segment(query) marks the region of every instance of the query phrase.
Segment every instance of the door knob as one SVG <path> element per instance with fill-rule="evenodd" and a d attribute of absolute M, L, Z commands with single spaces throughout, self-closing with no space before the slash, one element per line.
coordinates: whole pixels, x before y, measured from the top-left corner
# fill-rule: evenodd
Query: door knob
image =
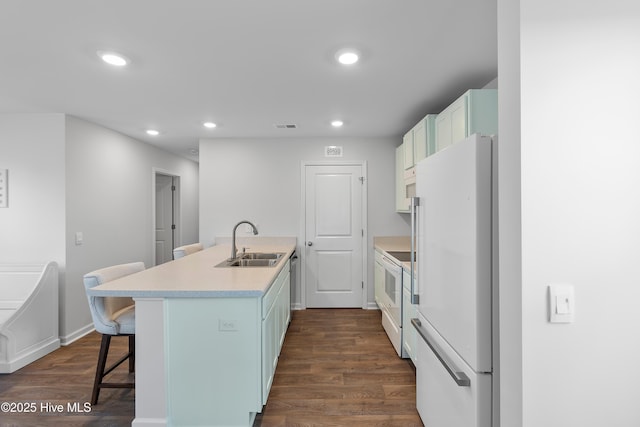
<path fill-rule="evenodd" d="M 309 241 L 307 243 L 308 246 L 312 246 L 313 244 L 313 242 Z"/>

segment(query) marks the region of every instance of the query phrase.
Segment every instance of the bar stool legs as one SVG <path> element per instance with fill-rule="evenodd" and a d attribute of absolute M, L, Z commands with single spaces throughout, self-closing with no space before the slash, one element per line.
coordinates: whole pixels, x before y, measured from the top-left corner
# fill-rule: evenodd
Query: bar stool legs
<path fill-rule="evenodd" d="M 118 366 L 128 359 L 129 361 L 128 367 L 130 372 L 134 372 L 135 368 L 135 335 L 113 335 L 103 334 L 99 354 L 91 401 L 91 405 L 97 405 L 99 394 L 101 388 L 134 388 L 136 383 L 130 382 L 120 383 L 104 382 L 104 377 L 114 370 Z M 112 365 L 106 369 L 107 357 L 112 336 L 128 336 L 129 349 L 127 353 Z"/>

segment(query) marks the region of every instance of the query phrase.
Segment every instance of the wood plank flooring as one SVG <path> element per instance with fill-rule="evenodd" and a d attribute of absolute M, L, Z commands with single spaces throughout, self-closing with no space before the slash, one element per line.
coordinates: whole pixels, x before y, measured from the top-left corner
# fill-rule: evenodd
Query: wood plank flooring
<path fill-rule="evenodd" d="M 410 361 L 398 358 L 381 326 L 379 311 L 354 309 L 311 309 L 293 312 L 293 318 L 286 337 L 267 405 L 257 417 L 253 427 L 308 426 L 387 426 L 394 427 L 423 426 L 415 408 L 415 371 Z M 135 390 L 102 389 L 98 405 L 90 408 L 91 412 L 76 412 L 67 406 L 77 404 L 81 408 L 90 398 L 100 340 L 100 334 L 93 333 L 67 346 L 62 348 L 12 374 L 0 374 L 0 402 L 35 403 L 37 410 L 33 413 L 0 413 L 0 426 L 56 427 L 61 426 L 129 426 L 134 417 L 135 407 Z M 126 338 L 113 340 L 113 359 L 126 350 Z M 128 375 L 125 363 L 113 373 L 115 380 L 124 380 Z M 63 412 L 47 412 L 42 405 L 63 405 Z"/>
<path fill-rule="evenodd" d="M 87 426 L 107 427 L 112 426 L 130 426 L 135 412 L 135 391 L 131 389 L 103 389 L 100 393 L 98 404 L 92 407 L 89 405 L 90 412 L 84 412 L 84 404 L 90 402 L 91 394 L 100 344 L 101 335 L 94 332 L 67 346 L 63 347 L 11 374 L 0 374 L 0 402 L 13 402 L 17 405 L 35 404 L 35 412 L 0 412 L 0 426 L 38 427 Z M 114 337 L 112 341 L 108 362 L 111 363 L 127 352 L 127 337 Z M 110 374 L 109 379 L 119 382 L 126 381 L 129 376 L 127 362 Z M 62 410 L 57 410 L 57 405 L 62 405 Z"/>
<path fill-rule="evenodd" d="M 398 358 L 381 325 L 380 310 L 342 309 L 310 309 L 301 311 L 294 311 L 292 322 L 288 330 L 267 404 L 257 418 L 254 427 L 306 426 L 391 426 L 395 427 L 422 426 L 415 404 L 415 371 L 410 361 Z"/>

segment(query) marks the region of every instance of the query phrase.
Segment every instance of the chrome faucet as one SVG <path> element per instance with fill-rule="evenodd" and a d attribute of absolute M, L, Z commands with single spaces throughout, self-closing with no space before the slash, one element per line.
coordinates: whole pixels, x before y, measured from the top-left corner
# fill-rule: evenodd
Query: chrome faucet
<path fill-rule="evenodd" d="M 229 259 L 229 261 L 236 259 L 237 252 L 236 241 L 236 231 L 239 225 L 243 224 L 244 223 L 251 225 L 254 236 L 255 235 L 259 234 L 258 233 L 256 226 L 249 221 L 245 220 L 238 222 L 234 227 L 232 233 L 232 239 L 231 256 Z"/>

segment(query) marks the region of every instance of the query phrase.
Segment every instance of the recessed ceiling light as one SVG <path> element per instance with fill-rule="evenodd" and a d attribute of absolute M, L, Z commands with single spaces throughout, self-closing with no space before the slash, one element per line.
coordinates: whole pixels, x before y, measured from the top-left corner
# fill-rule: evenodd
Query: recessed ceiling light
<path fill-rule="evenodd" d="M 159 135 L 159 131 L 153 129 L 149 129 L 145 131 L 147 134 L 153 136 L 157 136 Z"/>
<path fill-rule="evenodd" d="M 359 61 L 359 54 L 356 50 L 352 49 L 340 49 L 336 54 L 336 58 L 338 62 L 344 65 L 352 65 Z"/>
<path fill-rule="evenodd" d="M 115 66 L 119 67 L 126 66 L 130 62 L 128 58 L 121 54 L 115 52 L 109 51 L 98 51 L 97 54 L 105 63 Z"/>
<path fill-rule="evenodd" d="M 334 127 L 339 127 L 343 126 L 344 122 L 340 120 L 335 120 L 331 122 L 331 125 Z"/>
<path fill-rule="evenodd" d="M 207 128 L 209 128 L 211 129 L 216 127 L 217 125 L 215 123 L 211 122 L 207 122 L 203 123 L 203 126 Z"/>

